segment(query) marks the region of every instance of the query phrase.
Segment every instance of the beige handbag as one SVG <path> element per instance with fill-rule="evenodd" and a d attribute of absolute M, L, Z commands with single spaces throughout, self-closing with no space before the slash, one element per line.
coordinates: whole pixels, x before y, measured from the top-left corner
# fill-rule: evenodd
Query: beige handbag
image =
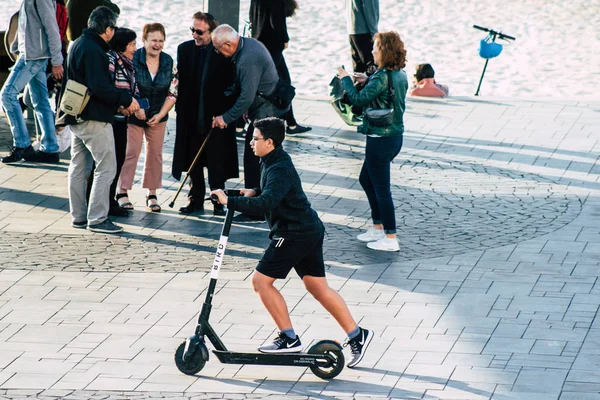
<path fill-rule="evenodd" d="M 77 116 L 81 114 L 85 108 L 90 98 L 89 92 L 87 87 L 73 80 L 69 79 L 67 82 L 60 101 L 60 109 L 66 114 L 73 116 Z"/>

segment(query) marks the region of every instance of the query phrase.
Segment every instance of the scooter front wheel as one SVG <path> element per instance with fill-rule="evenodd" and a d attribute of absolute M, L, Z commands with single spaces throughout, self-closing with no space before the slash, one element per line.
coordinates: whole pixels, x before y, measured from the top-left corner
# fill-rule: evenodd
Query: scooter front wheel
<path fill-rule="evenodd" d="M 208 353 L 206 347 L 203 343 L 199 343 L 193 354 L 190 355 L 187 360 L 184 360 L 184 355 L 185 351 L 186 341 L 183 341 L 177 348 L 174 357 L 175 363 L 178 369 L 183 373 L 189 375 L 193 375 L 197 373 L 202 370 L 206 363 L 206 361 L 203 356 L 203 353 Z M 204 349 L 201 348 L 203 345 Z"/>
<path fill-rule="evenodd" d="M 333 362 L 326 367 L 317 365 L 310 367 L 311 371 L 319 378 L 327 380 L 335 378 L 336 376 L 340 374 L 344 367 L 345 359 L 342 350 L 340 350 L 340 346 L 328 341 L 323 341 L 317 343 L 309 349 L 308 354 L 326 354 L 333 358 Z"/>

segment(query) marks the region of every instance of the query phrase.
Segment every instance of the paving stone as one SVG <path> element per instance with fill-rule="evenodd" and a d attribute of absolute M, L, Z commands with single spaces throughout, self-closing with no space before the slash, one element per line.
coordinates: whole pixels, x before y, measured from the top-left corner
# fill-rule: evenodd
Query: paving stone
<path fill-rule="evenodd" d="M 342 293 L 359 323 L 377 333 L 360 369 L 345 369 L 332 383 L 323 382 L 306 369 L 221 365 L 212 357 L 197 378 L 179 374 L 172 362 L 174 347 L 192 332 L 202 303 L 222 219 L 203 214 L 183 217 L 165 208 L 161 215 L 149 215 L 137 209 L 130 218 L 120 220 L 128 232 L 117 237 L 73 231 L 69 226 L 65 186 L 66 162 L 43 169 L 0 165 L 0 258 L 12 261 L 0 271 L 0 395 L 8 398 L 135 399 L 160 398 L 338 398 L 489 398 L 564 399 L 577 393 L 578 400 L 593 396 L 598 389 L 593 373 L 600 365 L 596 313 L 600 304 L 599 273 L 598 183 L 593 174 L 600 171 L 592 136 L 597 130 L 597 104 L 516 101 L 493 104 L 476 99 L 442 101 L 407 103 L 405 145 L 392 167 L 392 194 L 396 203 L 401 253 L 391 254 L 374 253 L 352 239 L 369 224 L 368 204 L 356 176 L 364 156 L 364 139 L 344 128 L 325 103 L 300 100 L 294 107 L 316 126 L 310 134 L 287 139 L 285 146 L 294 159 L 310 200 L 324 218 L 327 231 L 325 258 L 331 286 Z M 234 227 L 213 306 L 213 326 L 233 349 L 253 349 L 273 334 L 273 324 L 251 288 L 249 278 L 268 241 L 266 227 Z M 294 324 L 307 346 L 316 337 L 344 337 L 344 332 L 305 291 L 300 281 L 293 276 L 277 285 L 286 296 Z M 178 185 L 166 173 L 159 199 L 172 197 Z M 172 135 L 165 142 L 165 165 L 171 164 Z M 35 384 L 28 365 L 35 371 L 51 371 Z M 13 384 L 36 390 L 9 392 L 6 385 Z M 131 191 L 133 201 L 144 198 L 141 188 Z M 0 141 L 7 139 L 6 131 L 0 122 Z M 243 185 L 240 179 L 230 181 L 231 187 Z"/>

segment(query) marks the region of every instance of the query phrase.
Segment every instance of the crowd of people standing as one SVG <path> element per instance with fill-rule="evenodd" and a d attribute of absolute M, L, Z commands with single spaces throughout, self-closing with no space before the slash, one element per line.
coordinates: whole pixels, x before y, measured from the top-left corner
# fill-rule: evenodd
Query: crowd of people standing
<path fill-rule="evenodd" d="M 68 23 L 67 38 L 72 41 L 67 56 L 63 59 L 59 29 L 55 15 L 56 0 L 23 0 L 19 18 L 19 31 L 15 45 L 19 54 L 16 65 L 1 93 L 2 104 L 14 135 L 14 148 L 2 161 L 8 163 L 20 160 L 58 162 L 54 121 L 45 87 L 45 68 L 50 62 L 52 75 L 59 81 L 74 80 L 86 86 L 92 95 L 81 115 L 61 117 L 73 135 L 69 173 L 69 196 L 73 227 L 106 233 L 122 232 L 107 216 L 126 216 L 134 207 L 128 193 L 132 188 L 143 143 L 146 151 L 141 183 L 146 192 L 145 204 L 148 212 L 161 212 L 157 191 L 162 187 L 163 144 L 169 112 L 174 106 L 176 114 L 176 135 L 171 174 L 177 179 L 189 171 L 188 203 L 179 210 L 183 215 L 203 210 L 206 193 L 205 167 L 210 191 L 224 189 L 226 180 L 239 177 L 235 127 L 239 120 L 249 122 L 243 149 L 244 185 L 248 190 L 260 185 L 260 158 L 252 150 L 254 122 L 267 117 L 277 117 L 286 121 L 286 135 L 304 133 L 312 128 L 296 123 L 292 104 L 282 110 L 263 94 L 273 93 L 281 81 L 292 83 L 284 55 L 290 41 L 286 19 L 294 16 L 298 8 L 296 0 L 251 0 L 249 11 L 251 37 L 243 37 L 230 25 L 222 25 L 209 13 L 197 12 L 191 16 L 191 39 L 179 45 L 175 59 L 163 50 L 168 33 L 158 21 L 146 24 L 141 35 L 143 46 L 137 50 L 137 35 L 132 29 L 116 26 L 120 8 L 109 0 L 67 0 Z M 373 226 L 357 238 L 376 250 L 397 251 L 396 229 L 390 182 L 390 164 L 402 148 L 403 119 L 408 83 L 404 71 L 406 56 L 403 42 L 396 32 L 378 32 L 379 0 L 346 0 L 347 25 L 354 72 L 337 71 L 350 101 L 358 108 L 392 108 L 395 112 L 391 125 L 381 128 L 364 120 L 359 131 L 366 135 L 366 158 L 359 178 L 371 206 Z M 32 149 L 17 96 L 25 87 L 29 88 L 42 133 L 42 146 L 37 152 Z M 265 214 L 244 212 L 234 218 L 239 222 L 263 222 Z M 189 168 L 207 137 L 206 147 L 194 168 Z M 213 214 L 224 215 L 224 205 L 213 201 Z"/>

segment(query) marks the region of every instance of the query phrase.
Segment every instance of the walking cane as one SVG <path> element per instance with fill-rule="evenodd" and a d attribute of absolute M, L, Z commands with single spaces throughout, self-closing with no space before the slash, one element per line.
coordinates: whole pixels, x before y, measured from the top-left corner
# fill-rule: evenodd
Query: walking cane
<path fill-rule="evenodd" d="M 188 170 L 184 179 L 181 183 L 171 203 L 169 203 L 169 207 L 172 208 L 174 207 L 174 204 L 179 194 L 186 182 L 191 172 L 199 159 L 201 154 L 211 135 L 214 129 L 211 128 L 203 142 L 197 154 L 191 164 Z"/>

